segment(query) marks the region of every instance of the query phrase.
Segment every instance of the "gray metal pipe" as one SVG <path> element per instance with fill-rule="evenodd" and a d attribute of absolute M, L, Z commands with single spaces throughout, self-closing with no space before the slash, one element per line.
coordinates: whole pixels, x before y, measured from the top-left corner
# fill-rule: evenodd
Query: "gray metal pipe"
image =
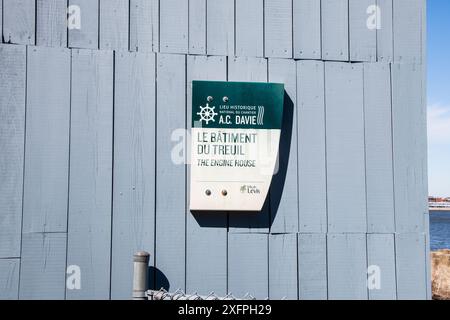
<path fill-rule="evenodd" d="M 150 254 L 144 251 L 136 252 L 133 260 L 134 262 L 133 289 L 133 300 L 147 300 L 146 293 L 148 289 L 148 266 Z"/>

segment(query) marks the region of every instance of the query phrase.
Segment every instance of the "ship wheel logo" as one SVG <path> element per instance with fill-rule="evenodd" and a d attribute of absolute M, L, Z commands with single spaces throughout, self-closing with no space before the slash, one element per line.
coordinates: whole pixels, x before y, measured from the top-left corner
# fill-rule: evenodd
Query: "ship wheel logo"
<path fill-rule="evenodd" d="M 205 107 L 200 106 L 201 111 L 196 114 L 200 116 L 200 121 L 203 122 L 203 121 L 208 125 L 210 121 L 215 122 L 215 121 L 214 117 L 218 115 L 215 111 L 215 107 L 210 107 L 208 103 L 207 103 Z"/>

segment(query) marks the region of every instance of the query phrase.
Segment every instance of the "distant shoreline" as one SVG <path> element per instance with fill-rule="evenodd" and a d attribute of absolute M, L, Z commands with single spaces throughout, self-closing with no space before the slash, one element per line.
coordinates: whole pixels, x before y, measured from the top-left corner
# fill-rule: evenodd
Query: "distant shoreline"
<path fill-rule="evenodd" d="M 431 213 L 432 212 L 444 212 L 446 211 L 450 213 L 450 208 L 429 208 L 429 212 Z"/>

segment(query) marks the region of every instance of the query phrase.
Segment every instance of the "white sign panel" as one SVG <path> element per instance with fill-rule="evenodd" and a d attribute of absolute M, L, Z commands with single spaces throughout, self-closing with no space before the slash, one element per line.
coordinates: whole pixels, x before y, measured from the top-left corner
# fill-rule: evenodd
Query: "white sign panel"
<path fill-rule="evenodd" d="M 283 112 L 284 92 L 284 85 L 271 83 L 214 82 L 208 81 L 193 81 L 192 139 L 191 154 L 190 210 L 195 211 L 261 211 L 269 190 L 273 175 L 277 170 L 277 161 Z"/>

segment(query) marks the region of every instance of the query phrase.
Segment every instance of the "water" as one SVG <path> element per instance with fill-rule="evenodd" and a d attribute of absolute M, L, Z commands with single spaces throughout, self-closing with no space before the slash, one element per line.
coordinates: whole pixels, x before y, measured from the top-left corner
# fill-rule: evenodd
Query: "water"
<path fill-rule="evenodd" d="M 443 249 L 450 249 L 450 211 L 440 211 L 436 212 L 430 212 L 430 225 L 431 247 L 432 251 Z"/>

